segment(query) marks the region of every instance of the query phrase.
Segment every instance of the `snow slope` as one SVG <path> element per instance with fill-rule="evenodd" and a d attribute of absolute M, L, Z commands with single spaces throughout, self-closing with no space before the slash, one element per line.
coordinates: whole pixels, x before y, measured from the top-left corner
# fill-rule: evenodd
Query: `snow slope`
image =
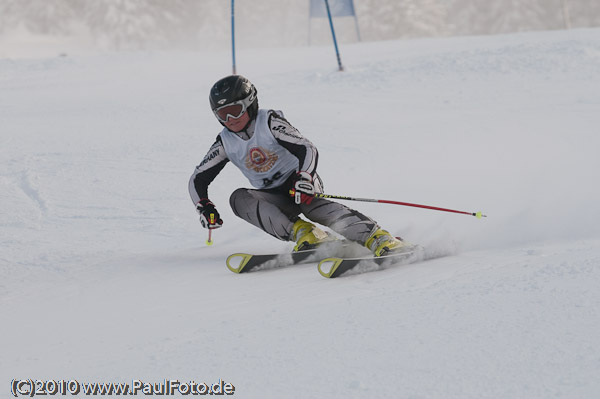
<path fill-rule="evenodd" d="M 209 248 L 187 193 L 187 180 L 220 129 L 206 101 L 210 85 L 230 70 L 229 53 L 150 52 L 27 60 L 0 60 L 0 249 L 1 397 L 7 397 L 11 378 L 126 382 L 171 379 L 211 383 L 222 379 L 235 385 L 235 398 L 351 398 L 374 397 L 433 398 L 591 398 L 600 396 L 600 157 L 600 30 L 594 29 L 498 36 L 366 43 L 341 47 L 346 72 L 337 72 L 332 48 L 243 50 L 238 55 L 238 70 L 257 84 L 261 106 L 277 108 L 320 148 L 320 171 L 328 193 L 414 202 L 489 214 L 487 219 L 389 205 L 350 203 L 399 236 L 451 254 L 447 258 L 334 280 L 321 278 L 314 264 L 237 276 L 224 267 L 225 256 L 235 251 L 285 251 L 291 248 L 237 219 L 228 208 L 228 196 L 235 188 L 249 185 L 232 165 L 228 165 L 209 190 L 225 222 Z"/>

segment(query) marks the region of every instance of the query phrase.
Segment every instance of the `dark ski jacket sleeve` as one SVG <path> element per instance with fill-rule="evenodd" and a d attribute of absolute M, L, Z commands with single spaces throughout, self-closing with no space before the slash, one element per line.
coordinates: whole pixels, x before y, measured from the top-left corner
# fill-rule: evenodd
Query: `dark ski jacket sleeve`
<path fill-rule="evenodd" d="M 313 176 L 315 175 L 318 162 L 318 151 L 314 144 L 300 134 L 301 133 L 286 120 L 281 112 L 277 111 L 271 111 L 269 115 L 269 126 L 272 133 L 280 145 L 287 149 L 291 153 L 298 158 L 300 171 L 305 171 L 309 173 Z"/>
<path fill-rule="evenodd" d="M 192 201 L 196 204 L 201 198 L 208 198 L 208 187 L 215 178 L 229 161 L 219 135 L 216 140 L 209 150 L 200 164 L 196 168 L 189 181 L 189 190 Z"/>

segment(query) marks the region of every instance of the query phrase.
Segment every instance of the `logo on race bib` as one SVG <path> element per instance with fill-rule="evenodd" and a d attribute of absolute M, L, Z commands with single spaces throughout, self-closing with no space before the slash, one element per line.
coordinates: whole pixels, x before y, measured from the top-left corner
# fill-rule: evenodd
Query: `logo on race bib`
<path fill-rule="evenodd" d="M 245 161 L 245 165 L 248 169 L 252 169 L 257 172 L 265 172 L 270 170 L 278 160 L 278 156 L 276 154 L 259 147 L 255 147 L 250 149 L 246 157 Z"/>

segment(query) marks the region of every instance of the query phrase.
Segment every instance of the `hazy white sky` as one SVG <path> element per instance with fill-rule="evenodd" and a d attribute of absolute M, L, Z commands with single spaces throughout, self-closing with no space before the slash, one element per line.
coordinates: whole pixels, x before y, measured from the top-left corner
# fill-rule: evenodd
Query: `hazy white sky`
<path fill-rule="evenodd" d="M 231 39 L 231 2 L 226 0 L 96 0 L 92 2 L 81 0 L 0 0 L 0 56 L 15 56 L 37 48 L 61 52 L 70 52 L 78 48 L 92 48 L 108 50 L 168 47 L 183 47 L 197 49 L 208 49 L 228 47 Z M 416 37 L 493 34 L 519 31 L 563 29 L 567 27 L 600 26 L 600 0 L 354 0 L 357 18 L 347 17 L 335 19 L 336 34 L 340 43 L 355 42 L 359 34 L 366 41 Z M 235 0 L 236 41 L 240 47 L 296 46 L 331 43 L 331 37 L 328 22 L 324 19 L 309 19 L 309 0 Z"/>

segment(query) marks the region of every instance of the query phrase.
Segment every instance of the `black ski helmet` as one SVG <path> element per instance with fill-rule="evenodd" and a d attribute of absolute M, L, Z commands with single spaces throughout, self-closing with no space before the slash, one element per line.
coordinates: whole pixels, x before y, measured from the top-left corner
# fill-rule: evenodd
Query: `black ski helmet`
<path fill-rule="evenodd" d="M 239 101 L 245 100 L 251 102 L 247 107 L 247 111 L 252 121 L 257 115 L 258 107 L 257 90 L 253 84 L 246 78 L 240 75 L 231 75 L 217 81 L 211 88 L 209 98 L 211 109 L 215 112 L 217 108 Z M 223 126 L 224 124 L 222 121 L 218 120 Z"/>

